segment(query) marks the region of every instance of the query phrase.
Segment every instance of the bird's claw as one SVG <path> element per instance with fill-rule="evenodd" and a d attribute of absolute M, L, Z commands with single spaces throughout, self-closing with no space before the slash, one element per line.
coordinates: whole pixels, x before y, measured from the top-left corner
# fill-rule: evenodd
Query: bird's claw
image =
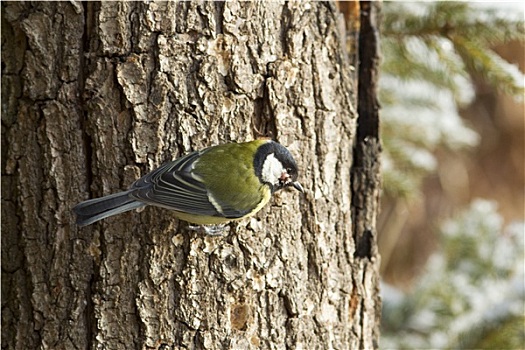
<path fill-rule="evenodd" d="M 200 233 L 203 233 L 210 236 L 224 236 L 228 234 L 230 230 L 230 227 L 226 225 L 189 225 L 188 228 L 189 230 Z"/>

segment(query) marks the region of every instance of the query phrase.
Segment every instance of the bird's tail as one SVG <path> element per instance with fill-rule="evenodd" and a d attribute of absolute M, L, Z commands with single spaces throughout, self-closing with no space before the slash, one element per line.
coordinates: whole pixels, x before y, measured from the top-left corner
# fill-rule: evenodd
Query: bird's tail
<path fill-rule="evenodd" d="M 129 196 L 130 190 L 99 198 L 91 199 L 80 203 L 73 208 L 73 210 L 77 215 L 77 225 L 84 226 L 91 224 L 102 219 L 147 205 L 138 201 L 137 201 Z"/>

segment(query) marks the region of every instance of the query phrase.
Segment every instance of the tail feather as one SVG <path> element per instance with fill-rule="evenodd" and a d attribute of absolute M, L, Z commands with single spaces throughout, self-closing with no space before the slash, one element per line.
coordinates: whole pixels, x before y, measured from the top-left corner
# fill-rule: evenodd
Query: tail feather
<path fill-rule="evenodd" d="M 77 215 L 77 225 L 84 226 L 91 224 L 102 219 L 140 207 L 145 206 L 146 204 L 135 200 L 128 195 L 132 190 L 127 191 L 114 194 L 99 198 L 91 199 L 80 203 L 73 208 L 73 210 Z"/>

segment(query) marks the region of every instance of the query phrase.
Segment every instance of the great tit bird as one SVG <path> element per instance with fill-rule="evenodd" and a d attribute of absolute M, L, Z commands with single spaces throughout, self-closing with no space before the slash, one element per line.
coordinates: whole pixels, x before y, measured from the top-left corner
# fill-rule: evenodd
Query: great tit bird
<path fill-rule="evenodd" d="M 82 202 L 72 208 L 77 215 L 77 224 L 81 226 L 88 225 L 105 218 L 147 205 L 152 205 L 174 210 L 177 217 L 190 223 L 201 225 L 218 225 L 229 221 L 238 220 L 254 214 L 267 204 L 274 192 L 290 185 L 303 193 L 303 188 L 297 180 L 298 172 L 296 163 L 289 151 L 283 146 L 271 140 L 256 140 L 251 142 L 222 144 L 191 153 L 165 164 L 134 182 L 132 186 L 126 191 Z"/>

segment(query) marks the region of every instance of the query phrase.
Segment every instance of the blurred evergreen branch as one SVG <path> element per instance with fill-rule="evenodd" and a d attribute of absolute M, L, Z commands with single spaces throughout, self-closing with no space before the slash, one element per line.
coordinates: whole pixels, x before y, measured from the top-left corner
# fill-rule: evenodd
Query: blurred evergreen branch
<path fill-rule="evenodd" d="M 493 47 L 513 40 L 525 40 L 525 26 L 522 13 L 514 19 L 501 15 L 501 11 L 478 6 L 465 2 L 419 2 L 415 3 L 385 2 L 383 7 L 382 40 L 383 61 L 381 71 L 379 98 L 383 107 L 382 130 L 384 149 L 384 191 L 393 197 L 410 197 L 418 194 L 422 179 L 438 165 L 432 153 L 441 148 L 457 149 L 477 145 L 478 135 L 463 122 L 458 111 L 461 106 L 470 102 L 475 94 L 473 81 L 482 80 L 499 90 L 518 98 L 524 98 L 524 77 L 517 67 L 508 63 L 493 51 Z"/>
<path fill-rule="evenodd" d="M 525 227 L 523 223 L 516 223 L 503 228 L 503 220 L 496 210 L 496 206 L 493 202 L 476 200 L 467 211 L 454 220 L 450 220 L 442 226 L 442 249 L 434 254 L 428 261 L 420 278 L 416 281 L 412 291 L 408 295 L 386 284 L 383 289 L 383 314 L 382 349 L 412 349 L 416 348 L 451 349 L 521 349 L 525 344 L 525 313 L 524 306 L 525 288 L 523 281 L 525 277 L 523 262 L 525 258 L 524 239 L 523 234 Z"/>
<path fill-rule="evenodd" d="M 496 7 L 492 9 L 467 2 L 383 2 L 382 47 L 383 54 L 379 96 L 382 107 L 383 181 L 386 194 L 394 198 L 409 198 L 418 195 L 422 179 L 439 166 L 434 154 L 439 150 L 457 150 L 478 145 L 479 137 L 459 116 L 459 109 L 472 101 L 475 96 L 475 87 L 481 82 L 518 99 L 523 99 L 525 78 L 518 68 L 502 59 L 493 49 L 498 45 L 525 38 L 525 25 L 522 13 L 504 14 Z M 428 348 L 451 349 L 525 349 L 524 270 L 524 222 L 503 228 L 503 219 L 497 214 L 495 204 L 484 201 L 475 201 L 469 210 L 455 220 L 449 221 L 442 226 L 442 249 L 431 257 L 409 294 L 387 285 L 383 285 L 383 311 L 381 349 L 416 349 Z"/>
<path fill-rule="evenodd" d="M 383 30 L 383 36 L 386 41 L 402 48 L 411 39 L 416 38 L 424 43 L 430 49 L 436 51 L 446 71 L 454 75 L 463 75 L 467 72 L 480 74 L 496 87 L 500 88 L 512 94 L 524 94 L 523 83 L 515 80 L 508 73 L 508 66 L 500 57 L 493 52 L 492 48 L 500 44 L 514 40 L 524 40 L 525 28 L 522 14 L 515 19 L 503 17 L 495 9 L 480 8 L 465 2 L 445 2 L 411 4 L 407 6 L 394 2 L 385 3 Z M 386 60 L 410 70 L 412 65 L 401 64 L 402 62 L 418 64 L 412 61 L 409 50 L 390 51 Z M 403 78 L 433 76 L 435 67 L 420 67 L 420 71 L 414 73 L 404 72 L 398 75 Z M 442 50 L 442 46 L 447 44 L 452 47 L 461 60 L 451 56 L 454 52 Z M 437 80 L 438 86 L 453 87 L 452 83 L 439 85 Z M 420 7 L 415 11 L 410 11 L 410 7 Z"/>

